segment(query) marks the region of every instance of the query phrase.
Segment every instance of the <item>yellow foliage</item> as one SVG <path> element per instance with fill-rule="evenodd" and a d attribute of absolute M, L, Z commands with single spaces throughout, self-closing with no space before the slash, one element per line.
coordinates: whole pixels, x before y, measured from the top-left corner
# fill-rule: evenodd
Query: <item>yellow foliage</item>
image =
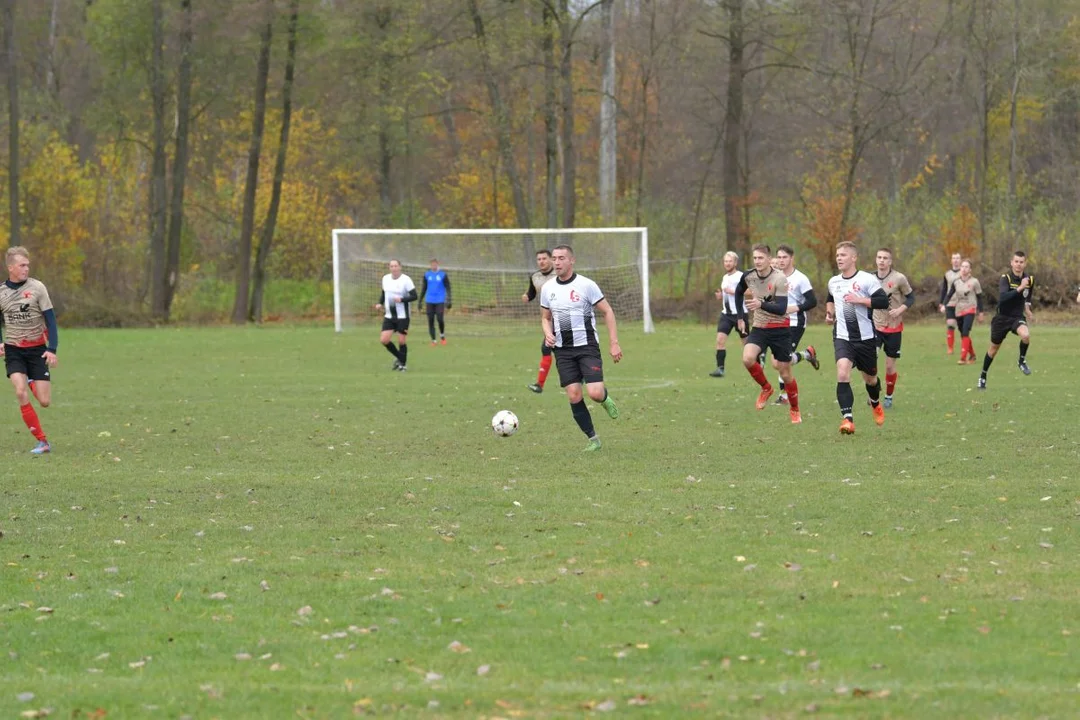
<path fill-rule="evenodd" d="M 962 257 L 971 258 L 974 254 L 978 247 L 979 228 L 977 216 L 967 205 L 959 204 L 954 212 L 952 217 L 940 227 L 939 243 L 942 255 L 942 259 L 946 264 L 953 253 L 960 253 Z"/>

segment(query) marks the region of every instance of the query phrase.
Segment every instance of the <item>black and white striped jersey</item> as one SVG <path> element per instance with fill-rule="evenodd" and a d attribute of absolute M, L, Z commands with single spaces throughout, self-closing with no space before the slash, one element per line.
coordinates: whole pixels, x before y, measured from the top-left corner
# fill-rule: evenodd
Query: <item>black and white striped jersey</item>
<path fill-rule="evenodd" d="M 810 279 L 803 273 L 797 269 L 787 276 L 788 286 L 787 296 L 789 305 L 802 306 L 807 294 L 813 290 Z M 789 314 L 790 327 L 806 327 L 806 313 L 801 309 Z"/>
<path fill-rule="evenodd" d="M 599 346 L 596 333 L 594 306 L 605 298 L 596 282 L 575 273 L 565 281 L 554 278 L 545 283 L 540 293 L 540 305 L 551 311 L 553 329 L 556 340 L 555 347 L 562 348 L 590 346 Z"/>
<path fill-rule="evenodd" d="M 736 316 L 740 314 L 739 310 L 736 306 L 735 291 L 744 273 L 739 270 L 735 270 L 730 273 L 726 273 L 723 277 L 721 282 L 721 286 L 723 302 L 723 314 L 731 316 Z M 745 303 L 742 309 L 742 314 L 746 314 Z"/>
<path fill-rule="evenodd" d="M 832 277 L 828 284 L 828 302 L 833 303 L 835 316 L 834 338 L 851 341 L 866 341 L 875 339 L 875 329 L 872 318 L 872 311 L 870 307 L 848 303 L 843 299 L 850 294 L 868 298 L 880 291 L 884 295 L 880 281 L 871 273 L 859 270 L 850 277 L 839 275 Z"/>
<path fill-rule="evenodd" d="M 416 286 L 408 275 L 402 274 L 396 279 L 389 273 L 382 277 L 382 302 L 385 308 L 385 317 L 389 319 L 402 320 L 410 318 L 409 297 L 411 293 L 415 297 Z M 395 298 L 401 299 L 395 302 Z"/>

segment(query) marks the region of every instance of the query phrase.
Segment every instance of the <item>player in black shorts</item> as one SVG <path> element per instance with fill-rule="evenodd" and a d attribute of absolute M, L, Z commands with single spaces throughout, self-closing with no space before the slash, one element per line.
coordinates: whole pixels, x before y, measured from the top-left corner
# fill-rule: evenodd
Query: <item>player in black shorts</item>
<path fill-rule="evenodd" d="M 1016 334 L 1020 340 L 1018 366 L 1023 375 L 1030 375 L 1031 371 L 1026 362 L 1026 356 L 1030 343 L 1030 331 L 1028 325 L 1032 320 L 1032 311 L 1031 306 L 1034 283 L 1034 277 L 1025 272 L 1027 260 L 1026 255 L 1022 250 L 1017 250 L 1013 255 L 1010 264 L 1010 271 L 1002 275 L 999 281 L 999 295 L 997 312 L 991 321 L 991 330 L 990 343 L 983 361 L 983 368 L 977 385 L 977 389 L 986 389 L 987 374 L 1000 346 L 1010 332 Z"/>

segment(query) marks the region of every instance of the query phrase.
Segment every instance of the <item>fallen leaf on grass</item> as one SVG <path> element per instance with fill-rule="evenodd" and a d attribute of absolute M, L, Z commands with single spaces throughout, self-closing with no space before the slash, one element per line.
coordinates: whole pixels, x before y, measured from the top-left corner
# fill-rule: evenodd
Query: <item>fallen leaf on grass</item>
<path fill-rule="evenodd" d="M 425 674 L 425 681 L 430 683 L 437 682 L 443 679 L 442 675 L 434 671 L 430 671 Z"/>
<path fill-rule="evenodd" d="M 790 571 L 795 572 L 799 571 L 803 568 L 799 563 L 785 562 L 784 567 Z"/>
<path fill-rule="evenodd" d="M 871 699 L 883 699 L 888 697 L 891 693 L 890 689 L 885 689 L 878 691 L 856 688 L 852 690 L 852 697 L 858 698 L 863 697 Z"/>
<path fill-rule="evenodd" d="M 20 702 L 30 702 L 35 698 L 35 694 L 31 692 L 24 692 L 17 694 L 16 699 Z"/>
<path fill-rule="evenodd" d="M 601 712 L 608 712 L 612 711 L 616 709 L 616 703 L 612 700 L 609 699 L 597 705 L 595 709 Z"/>
<path fill-rule="evenodd" d="M 628 699 L 627 704 L 631 706 L 643 706 L 648 705 L 650 701 L 647 696 L 642 694 L 635 696 Z"/>
<path fill-rule="evenodd" d="M 487 675 L 490 671 L 490 665 L 485 665 L 478 666 L 476 673 L 479 676 L 483 676 Z"/>
<path fill-rule="evenodd" d="M 458 641 L 454 640 L 449 644 L 447 649 L 452 651 L 456 653 L 463 654 L 471 652 L 471 648 Z"/>
<path fill-rule="evenodd" d="M 263 591 L 267 591 L 270 590 L 270 586 L 267 581 L 263 580 L 261 581 L 260 582 L 260 587 Z"/>
<path fill-rule="evenodd" d="M 224 600 L 228 597 L 226 593 L 222 592 L 217 592 L 210 595 L 208 599 L 215 600 Z"/>
<path fill-rule="evenodd" d="M 313 611 L 312 607 L 308 605 L 309 606 L 304 606 L 297 610 L 297 615 L 303 617 L 310 616 Z"/>

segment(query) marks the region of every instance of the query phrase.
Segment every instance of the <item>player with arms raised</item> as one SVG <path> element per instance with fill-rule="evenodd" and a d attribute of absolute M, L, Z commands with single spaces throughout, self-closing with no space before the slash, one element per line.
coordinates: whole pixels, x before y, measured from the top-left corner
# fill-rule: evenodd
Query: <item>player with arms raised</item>
<path fill-rule="evenodd" d="M 735 303 L 735 291 L 743 274 L 738 268 L 738 254 L 732 251 L 727 251 L 723 257 L 723 265 L 725 273 L 722 279 L 720 288 L 715 291 L 716 300 L 722 300 L 722 311 L 717 323 L 716 354 L 716 367 L 709 376 L 722 378 L 725 374 L 726 344 L 728 337 L 734 329 L 744 341 L 747 333 L 738 329 L 738 320 L 739 312 Z M 745 307 L 742 314 L 745 314 Z"/>
<path fill-rule="evenodd" d="M 551 252 L 545 248 L 536 252 L 536 260 L 537 270 L 531 275 L 527 292 L 522 295 L 522 301 L 527 303 L 536 298 L 539 291 L 549 280 L 555 277 L 555 272 Z M 547 345 L 546 341 L 542 341 L 541 346 L 542 355 L 536 382 L 527 386 L 531 391 L 538 394 L 542 392 L 552 364 L 552 349 Z"/>
<path fill-rule="evenodd" d="M 416 288 L 410 277 L 402 272 L 400 260 L 392 259 L 389 263 L 389 273 L 382 277 L 382 290 L 379 301 L 375 306 L 375 310 L 385 310 L 380 337 L 380 341 L 395 358 L 392 370 L 407 371 L 407 338 L 410 322 L 410 303 L 417 300 L 418 296 Z M 396 331 L 398 335 L 399 347 L 395 347 L 391 338 Z"/>
<path fill-rule="evenodd" d="M 1025 272 L 1027 260 L 1026 254 L 1018 249 L 1013 255 L 1010 265 L 1010 271 L 1002 275 L 999 281 L 999 295 L 997 312 L 991 321 L 991 333 L 990 342 L 983 363 L 983 368 L 977 385 L 978 389 L 986 389 L 986 380 L 988 371 L 1001 345 L 1010 332 L 1017 334 L 1020 340 L 1018 366 L 1023 374 L 1030 375 L 1031 371 L 1026 362 L 1026 356 L 1030 343 L 1030 331 L 1028 325 L 1033 319 L 1031 304 L 1035 278 Z"/>
<path fill-rule="evenodd" d="M 582 382 L 586 383 L 589 397 L 602 405 L 613 420 L 619 416 L 618 408 L 608 394 L 603 381 L 602 359 L 596 330 L 595 313 L 603 314 L 609 338 L 609 351 L 614 362 L 618 363 L 622 358 L 614 311 L 595 282 L 574 272 L 574 253 L 569 245 L 558 245 L 551 254 L 557 277 L 546 282 L 540 290 L 541 316 L 546 346 L 553 348 L 561 385 L 565 389 L 575 421 L 589 440 L 586 451 L 595 451 L 601 449 L 601 443 L 595 432 L 591 416 L 584 400 Z"/>
<path fill-rule="evenodd" d="M 886 409 L 891 408 L 898 376 L 896 364 L 901 354 L 903 323 L 903 315 L 915 302 L 914 292 L 906 276 L 893 268 L 893 254 L 890 248 L 882 247 L 876 252 L 876 277 L 890 300 L 887 309 L 878 309 L 873 311 L 873 319 L 878 345 L 883 349 L 886 359 L 886 392 L 882 403 Z"/>
<path fill-rule="evenodd" d="M 762 389 L 756 404 L 757 409 L 763 409 L 774 391 L 767 379 L 759 359 L 766 349 L 771 350 L 781 377 L 787 388 L 790 407 L 790 417 L 793 424 L 801 423 L 799 404 L 798 387 L 791 372 L 791 336 L 788 316 L 787 279 L 784 273 L 770 266 L 770 250 L 767 245 L 759 244 L 752 248 L 753 269 L 744 273 L 736 290 L 736 306 L 741 312 L 738 322 L 740 332 L 746 328 L 746 312 L 753 313 L 750 330 L 743 348 L 743 363 L 749 373 Z"/>
<path fill-rule="evenodd" d="M 6 336 L 0 346 L 0 355 L 4 356 L 7 375 L 14 389 L 24 422 L 38 442 L 30 452 L 38 456 L 52 451 L 31 401 L 31 392 L 43 408 L 48 407 L 51 401 L 51 380 L 50 369 L 57 365 L 58 330 L 55 315 L 48 292 L 44 284 L 29 276 L 30 268 L 29 252 L 23 246 L 9 248 L 6 254 L 6 261 L 9 277 L 0 287 L 0 312 Z"/>
<path fill-rule="evenodd" d="M 939 312 L 945 313 L 947 329 L 947 353 L 951 355 L 954 351 L 955 337 L 955 332 L 957 328 L 957 322 L 955 312 L 955 303 L 950 303 L 946 298 L 949 289 L 955 279 L 959 276 L 962 259 L 961 253 L 953 252 L 950 259 L 950 267 L 944 274 L 940 290 Z"/>
<path fill-rule="evenodd" d="M 876 423 L 882 425 L 885 419 L 884 409 L 880 405 L 881 382 L 877 375 L 877 343 L 871 311 L 887 309 L 890 300 L 875 275 L 858 269 L 858 250 L 854 243 L 846 241 L 837 244 L 836 261 L 839 274 L 829 279 L 826 309 L 826 323 L 835 323 L 833 335 L 837 374 L 837 399 L 843 419 L 839 429 L 841 434 L 854 434 L 853 410 L 854 396 L 851 386 L 851 372 L 854 367 L 862 374 Z"/>

